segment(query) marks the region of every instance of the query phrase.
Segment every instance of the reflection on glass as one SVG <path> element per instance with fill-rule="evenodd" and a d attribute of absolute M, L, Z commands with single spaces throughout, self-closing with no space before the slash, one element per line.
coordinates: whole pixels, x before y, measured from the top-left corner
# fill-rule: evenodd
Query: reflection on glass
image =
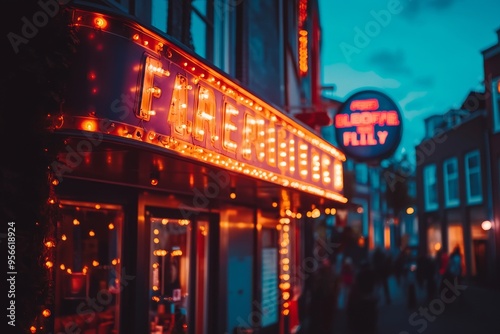
<path fill-rule="evenodd" d="M 56 259 L 55 270 L 56 280 L 54 329 L 56 333 L 65 332 L 69 325 L 76 332 L 88 332 L 111 333 L 111 331 L 119 332 L 119 309 L 120 291 L 128 282 L 120 282 L 121 274 L 121 230 L 123 218 L 121 207 L 102 204 L 62 201 L 61 217 L 57 225 Z"/>
<path fill-rule="evenodd" d="M 189 254 L 189 232 L 191 228 L 189 220 L 160 218 L 151 218 L 150 269 L 150 294 L 151 298 L 150 309 L 150 332 L 159 334 L 168 333 L 187 333 L 188 284 Z"/>

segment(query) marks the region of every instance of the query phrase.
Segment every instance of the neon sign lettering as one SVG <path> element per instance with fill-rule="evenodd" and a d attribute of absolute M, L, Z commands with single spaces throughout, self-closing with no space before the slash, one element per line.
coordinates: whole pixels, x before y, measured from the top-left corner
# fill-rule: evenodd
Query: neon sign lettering
<path fill-rule="evenodd" d="M 350 97 L 342 106 L 334 118 L 337 140 L 340 146 L 343 147 L 346 154 L 358 160 L 369 160 L 387 156 L 392 152 L 399 143 L 401 135 L 401 119 L 398 108 L 395 103 L 383 94 L 375 91 L 359 92 Z"/>

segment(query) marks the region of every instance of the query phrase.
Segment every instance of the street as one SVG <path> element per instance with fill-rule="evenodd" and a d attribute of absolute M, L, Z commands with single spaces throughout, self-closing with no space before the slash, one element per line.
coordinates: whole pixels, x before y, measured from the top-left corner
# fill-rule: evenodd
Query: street
<path fill-rule="evenodd" d="M 416 307 L 408 308 L 407 297 L 392 275 L 389 279 L 389 284 L 392 301 L 390 305 L 383 304 L 383 297 L 379 303 L 378 334 L 441 334 L 445 333 L 462 334 L 478 333 L 483 334 L 500 334 L 500 291 L 465 285 L 449 292 L 444 301 L 439 298 L 427 301 L 424 290 L 416 287 Z M 334 334 L 347 334 L 346 316 L 345 309 L 339 310 L 334 319 Z"/>

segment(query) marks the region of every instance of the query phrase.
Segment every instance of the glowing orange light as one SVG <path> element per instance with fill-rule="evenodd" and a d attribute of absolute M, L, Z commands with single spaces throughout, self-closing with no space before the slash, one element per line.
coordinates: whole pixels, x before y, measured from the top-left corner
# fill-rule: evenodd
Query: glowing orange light
<path fill-rule="evenodd" d="M 95 131 L 97 127 L 97 125 L 95 121 L 91 120 L 86 120 L 81 123 L 81 129 L 87 131 Z"/>
<path fill-rule="evenodd" d="M 158 185 L 159 182 L 157 178 L 152 178 L 150 181 L 151 185 L 155 186 Z"/>
<path fill-rule="evenodd" d="M 49 261 L 48 260 L 45 264 L 45 266 L 49 269 L 53 267 L 53 262 Z"/>
<path fill-rule="evenodd" d="M 36 334 L 36 327 L 35 326 L 31 326 L 30 328 L 30 332 L 34 334 L 35 332 Z"/>
<path fill-rule="evenodd" d="M 308 33 L 307 30 L 301 29 L 299 32 L 299 46 L 298 44 L 299 52 L 299 69 L 302 76 L 308 72 L 308 36 L 307 38 Z"/>
<path fill-rule="evenodd" d="M 52 312 L 48 309 L 44 309 L 42 312 L 42 315 L 47 318 L 50 317 L 51 313 Z"/>
<path fill-rule="evenodd" d="M 140 37 L 139 34 L 134 34 L 132 38 L 133 40 L 138 41 Z"/>
<path fill-rule="evenodd" d="M 111 230 L 113 230 L 115 226 L 113 225 L 115 224 L 111 223 L 108 225 L 108 229 Z"/>
<path fill-rule="evenodd" d="M 103 29 L 107 26 L 107 21 L 102 17 L 97 17 L 94 19 L 94 23 L 96 27 L 96 28 Z"/>
<path fill-rule="evenodd" d="M 437 252 L 438 251 L 440 250 L 442 246 L 440 245 L 442 244 L 438 242 L 434 244 L 434 248 Z"/>
<path fill-rule="evenodd" d="M 351 102 L 350 106 L 350 110 L 355 111 L 355 110 L 364 111 L 373 111 L 378 109 L 379 107 L 379 102 L 378 100 L 373 98 L 374 99 L 359 100 L 355 100 Z"/>

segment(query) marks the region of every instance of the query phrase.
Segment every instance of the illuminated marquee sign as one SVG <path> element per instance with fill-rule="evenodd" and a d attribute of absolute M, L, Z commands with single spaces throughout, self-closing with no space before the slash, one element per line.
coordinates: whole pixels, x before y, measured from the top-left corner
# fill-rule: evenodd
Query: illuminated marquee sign
<path fill-rule="evenodd" d="M 307 0 L 299 0 L 298 17 L 298 26 L 299 30 L 298 43 L 298 52 L 299 72 L 301 76 L 307 75 L 308 71 L 308 52 L 309 48 L 308 43 L 308 32 L 305 28 L 305 22 L 307 18 L 308 2 Z"/>
<path fill-rule="evenodd" d="M 349 156 L 359 161 L 374 162 L 379 161 L 388 157 L 393 154 L 400 142 L 402 133 L 401 115 L 397 106 L 389 97 L 384 94 L 377 91 L 369 90 L 358 92 L 349 97 L 342 105 L 335 116 L 334 121 L 337 142 L 340 148 Z"/>
<path fill-rule="evenodd" d="M 74 85 L 80 88 L 65 102 L 66 112 L 63 128 L 77 128 L 84 131 L 101 132 L 132 144 L 138 143 L 152 145 L 165 152 L 181 155 L 191 159 L 287 187 L 291 187 L 320 196 L 342 202 L 348 201 L 342 194 L 343 188 L 342 162 L 346 158 L 342 152 L 304 127 L 241 87 L 218 71 L 169 42 L 139 26 L 110 17 L 78 10 L 74 14 L 74 25 L 80 35 L 81 42 L 79 62 L 74 68 Z"/>

